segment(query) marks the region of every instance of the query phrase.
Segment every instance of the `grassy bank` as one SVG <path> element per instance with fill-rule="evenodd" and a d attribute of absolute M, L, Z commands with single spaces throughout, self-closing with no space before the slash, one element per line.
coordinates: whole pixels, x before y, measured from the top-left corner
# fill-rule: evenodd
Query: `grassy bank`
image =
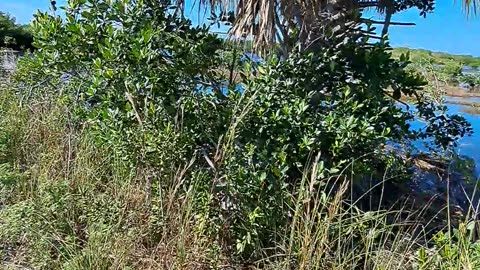
<path fill-rule="evenodd" d="M 476 57 L 469 55 L 456 55 L 440 52 L 435 52 L 423 49 L 415 49 L 402 47 L 398 47 L 393 49 L 393 56 L 398 57 L 402 54 L 409 53 L 412 61 L 417 61 L 421 60 L 428 59 L 434 63 L 440 65 L 444 65 L 453 62 L 461 63 L 462 65 L 467 66 L 474 68 L 480 67 L 480 57 Z"/>
<path fill-rule="evenodd" d="M 462 67 L 471 65 L 475 66 L 475 64 L 478 59 L 470 56 L 452 55 L 441 53 L 435 53 L 430 51 L 406 48 L 394 48 L 392 51 L 392 57 L 400 60 L 402 55 L 409 55 L 407 70 L 418 75 L 425 80 L 425 85 L 423 89 L 426 95 L 440 103 L 443 102 L 443 97 L 454 97 L 463 98 L 463 101 L 447 102 L 453 104 L 475 107 L 477 105 L 467 99 L 471 98 L 480 97 L 480 92 L 478 91 L 479 77 L 477 74 L 463 74 Z M 402 99 L 409 100 L 409 96 L 403 96 Z"/>
<path fill-rule="evenodd" d="M 467 99 L 470 97 L 480 97 L 480 93 L 478 92 L 474 92 L 467 90 L 469 89 L 462 88 L 458 86 L 450 85 L 448 85 L 444 87 L 443 90 L 445 96 L 456 97 L 463 97 Z"/>
<path fill-rule="evenodd" d="M 199 171 L 190 174 L 196 163 L 205 162 L 203 157 L 192 158 L 187 164 L 174 169 L 175 175 L 152 175 L 150 171 L 133 169 L 118 153 L 96 143 L 96 133 L 88 125 L 78 129 L 69 106 L 46 89 L 46 93 L 27 100 L 20 99 L 9 86 L 4 86 L 0 94 L 0 176 L 1 184 L 0 239 L 2 266 L 8 269 L 34 268 L 45 269 L 233 269 L 424 269 L 475 269 L 480 265 L 478 247 L 474 242 L 476 231 L 467 218 L 463 219 L 453 237 L 443 234 L 449 231 L 447 227 L 433 229 L 428 227 L 437 217 L 424 214 L 430 204 L 414 209 L 405 206 L 386 210 L 378 205 L 366 213 L 351 203 L 352 181 L 342 175 L 324 180 L 329 185 L 313 190 L 318 175 L 319 159 L 314 157 L 301 178 L 299 193 L 290 194 L 294 214 L 289 221 L 288 230 L 273 232 L 276 245 L 263 250 L 253 262 L 244 257 L 244 263 L 235 256 L 229 256 L 228 235 L 211 234 L 211 229 L 218 223 L 201 213 L 216 204 L 214 195 L 206 197 L 201 185 L 209 176 Z M 366 198 L 391 197 L 391 194 L 376 193 L 371 190 L 360 196 Z M 254 222 L 257 217 L 253 212 L 249 222 Z"/>

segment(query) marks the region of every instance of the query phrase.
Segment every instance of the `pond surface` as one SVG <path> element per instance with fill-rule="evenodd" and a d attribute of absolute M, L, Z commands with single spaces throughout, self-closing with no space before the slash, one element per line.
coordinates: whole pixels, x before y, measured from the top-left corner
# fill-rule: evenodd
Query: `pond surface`
<path fill-rule="evenodd" d="M 462 138 L 459 142 L 458 150 L 459 154 L 468 156 L 474 159 L 477 165 L 477 173 L 480 173 L 480 114 L 475 114 L 467 113 L 464 111 L 472 107 L 456 104 L 448 104 L 449 101 L 454 102 L 461 102 L 480 103 L 480 97 L 446 97 L 447 105 L 449 113 L 453 113 L 461 115 L 465 117 L 471 124 L 474 132 L 472 136 Z"/>
<path fill-rule="evenodd" d="M 469 108 L 468 106 L 456 105 L 452 104 L 448 104 L 449 112 L 458 114 L 462 115 L 471 123 L 474 133 L 470 136 L 462 138 L 459 142 L 458 151 L 459 154 L 468 156 L 474 159 L 477 165 L 476 172 L 477 170 L 477 176 L 480 171 L 480 115 L 476 114 L 469 114 L 461 111 Z"/>
<path fill-rule="evenodd" d="M 450 102 L 462 102 L 475 103 L 479 103 L 480 105 L 480 97 L 446 97 L 445 99 L 447 103 Z"/>
<path fill-rule="evenodd" d="M 446 104 L 448 108 L 448 113 L 462 115 L 471 125 L 474 133 L 470 136 L 464 137 L 459 140 L 456 152 L 460 155 L 470 157 L 475 163 L 474 178 L 471 178 L 467 175 L 463 175 L 461 171 L 453 172 L 447 176 L 450 181 L 443 181 L 448 178 L 438 177 L 437 173 L 420 173 L 409 185 L 411 192 L 415 196 L 425 196 L 433 198 L 438 195 L 441 200 L 442 207 L 446 203 L 445 198 L 449 198 L 451 205 L 455 205 L 464 211 L 470 207 L 470 204 L 477 205 L 480 200 L 479 196 L 473 196 L 475 188 L 475 178 L 480 180 L 480 115 L 476 114 L 466 113 L 464 110 L 472 107 L 462 105 L 452 104 Z M 417 129 L 424 125 L 417 121 L 412 124 L 412 128 Z M 418 149 L 425 150 L 422 142 L 415 142 L 414 144 Z M 480 213 L 476 212 L 476 216 L 480 218 Z M 447 189 L 451 194 L 447 197 Z M 470 182 L 468 179 L 474 180 Z"/>
<path fill-rule="evenodd" d="M 466 120 L 470 123 L 473 129 L 473 134 L 470 136 L 464 137 L 459 140 L 458 146 L 456 150 L 458 154 L 470 157 L 475 161 L 476 167 L 476 175 L 480 177 L 480 114 L 475 114 L 465 113 L 464 110 L 472 107 L 462 105 L 452 104 L 447 104 L 449 114 L 458 114 L 464 116 Z M 417 128 L 422 127 L 422 123 L 416 123 L 418 122 L 412 124 L 412 127 Z M 478 100 L 480 103 L 480 98 L 475 97 L 474 100 Z M 419 146 L 422 148 L 420 145 L 416 145 Z M 448 99 L 452 99 L 451 97 Z M 468 99 L 469 101 L 472 99 Z"/>

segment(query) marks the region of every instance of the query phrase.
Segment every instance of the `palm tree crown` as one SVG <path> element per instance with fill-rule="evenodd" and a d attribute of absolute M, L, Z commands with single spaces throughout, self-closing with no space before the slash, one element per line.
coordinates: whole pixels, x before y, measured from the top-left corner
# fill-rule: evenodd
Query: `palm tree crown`
<path fill-rule="evenodd" d="M 391 18 L 394 13 L 414 7 L 420 10 L 420 15 L 424 16 L 428 13 L 433 11 L 434 5 L 434 0 L 310 0 L 306 1 L 298 0 L 198 0 L 197 4 L 200 9 L 211 10 L 214 17 L 220 21 L 231 23 L 229 33 L 232 37 L 239 38 L 248 36 L 253 37 L 257 47 L 271 46 L 273 44 L 281 44 L 281 48 L 286 51 L 290 50 L 293 43 L 299 43 L 305 46 L 325 34 L 326 29 L 339 28 L 352 19 L 366 20 L 364 19 L 351 17 L 352 11 L 360 11 L 366 9 L 374 9 L 385 16 L 385 20 L 380 22 L 367 20 L 372 23 L 383 24 L 382 36 L 387 34 L 389 26 L 393 24 L 407 24 L 405 23 L 392 23 Z M 480 4 L 480 0 L 462 0 L 462 6 L 467 14 L 475 14 Z M 175 0 L 178 6 L 183 7 L 185 0 Z"/>

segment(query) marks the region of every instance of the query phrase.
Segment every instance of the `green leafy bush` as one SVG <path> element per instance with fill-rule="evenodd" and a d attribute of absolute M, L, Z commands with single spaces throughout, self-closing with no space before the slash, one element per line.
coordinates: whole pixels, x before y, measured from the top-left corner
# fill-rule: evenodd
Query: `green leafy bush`
<path fill-rule="evenodd" d="M 470 88 L 470 90 L 475 91 L 477 90 L 478 86 L 480 83 L 480 76 L 477 74 L 462 74 L 459 78 L 459 79 L 462 83 L 466 83 Z"/>
<path fill-rule="evenodd" d="M 452 62 L 448 62 L 441 68 L 441 72 L 445 74 L 447 78 L 447 81 L 451 84 L 457 85 L 459 81 L 458 82 L 458 78 L 461 74 L 462 76 L 462 64 L 460 63 Z"/>
<path fill-rule="evenodd" d="M 26 247 L 27 261 L 42 268 L 52 259 L 56 267 L 65 266 L 81 269 L 92 260 L 95 267 L 111 267 L 120 256 L 116 252 L 96 261 L 92 254 L 105 252 L 116 243 L 110 236 L 120 235 L 130 245 L 152 250 L 178 242 L 178 261 L 186 262 L 185 249 L 190 236 L 202 242 L 201 247 L 213 254 L 201 259 L 212 264 L 224 256 L 233 261 L 248 262 L 282 251 L 279 245 L 290 232 L 289 226 L 308 204 L 323 211 L 311 215 L 312 229 L 317 219 L 326 220 L 325 240 L 334 238 L 329 231 L 338 232 L 336 220 L 344 218 L 342 198 L 346 188 L 335 199 L 327 198 L 330 178 L 360 180 L 366 177 L 384 175 L 387 168 L 406 166 L 391 163 L 397 153 L 385 150 L 384 145 L 428 138 L 443 148 L 454 146 L 458 138 L 472 131 L 462 117 L 448 114 L 420 91 L 425 82 L 405 69 L 408 59 L 392 60 L 387 43 L 370 44 L 356 26 L 330 38 L 327 45 L 296 53 L 283 60 L 273 58 L 254 72 L 249 62 L 236 70 L 243 77 L 237 85 L 225 74 L 233 61 L 223 42 L 203 27 L 192 27 L 189 21 L 170 11 L 170 4 L 151 1 L 71 0 L 66 8 L 64 19 L 39 12 L 33 24 L 38 51 L 33 59 L 22 60 L 14 80 L 20 100 L 34 106 L 31 112 L 20 105 L 35 124 L 40 123 L 28 140 L 43 143 L 28 145 L 35 154 L 22 163 L 34 172 L 30 197 L 10 206 L 4 214 L 12 225 L 23 216 L 30 225 L 23 230 L 17 226 L 9 226 L 7 242 L 13 244 L 20 242 Z M 397 101 L 403 94 L 415 99 L 415 110 L 399 108 Z M 96 144 L 82 157 L 82 138 L 93 140 Z M 413 130 L 408 122 L 420 118 L 427 124 L 422 130 Z M 303 243 L 297 239 L 291 239 L 289 249 L 295 255 Z M 129 261 L 121 261 L 121 267 L 133 267 L 133 254 Z M 41 209 L 41 216 L 30 215 L 31 209 Z M 71 141 L 61 137 L 65 134 L 78 140 Z M 335 211 L 325 210 L 331 204 Z M 195 255 L 187 258 L 196 262 Z"/>
<path fill-rule="evenodd" d="M 466 224 L 462 222 L 459 226 L 446 233 L 440 231 L 433 236 L 433 246 L 429 248 L 421 247 L 417 253 L 417 269 L 477 269 L 480 265 L 480 241 L 473 241 L 477 230 L 477 226 L 476 222 L 472 220 Z"/>

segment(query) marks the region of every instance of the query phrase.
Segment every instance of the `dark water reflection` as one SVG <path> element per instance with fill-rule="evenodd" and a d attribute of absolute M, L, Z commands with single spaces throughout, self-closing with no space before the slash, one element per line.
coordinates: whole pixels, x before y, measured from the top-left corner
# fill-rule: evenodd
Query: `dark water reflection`
<path fill-rule="evenodd" d="M 456 148 L 459 154 L 467 156 L 473 159 L 477 165 L 476 170 L 478 176 L 480 172 L 480 115 L 476 114 L 471 114 L 463 112 L 463 110 L 468 109 L 468 106 L 449 104 L 448 107 L 450 113 L 456 113 L 461 115 L 465 117 L 467 121 L 471 123 L 474 133 L 470 136 L 462 138 L 459 142 L 459 146 Z"/>
<path fill-rule="evenodd" d="M 460 155 L 466 156 L 474 160 L 476 165 L 475 172 L 477 176 L 480 176 L 480 114 L 474 114 L 466 113 L 465 110 L 471 107 L 467 106 L 454 104 L 447 104 L 449 114 L 458 114 L 464 116 L 467 121 L 472 125 L 473 131 L 472 135 L 461 138 L 455 151 Z M 412 126 L 415 130 L 420 128 L 424 125 L 419 122 L 414 122 Z M 425 147 L 423 146 L 423 142 L 416 142 L 415 146 L 425 151 Z M 480 103 L 480 98 L 476 98 Z M 477 102 L 476 100 L 471 102 Z M 472 99 L 467 99 L 470 101 Z"/>

